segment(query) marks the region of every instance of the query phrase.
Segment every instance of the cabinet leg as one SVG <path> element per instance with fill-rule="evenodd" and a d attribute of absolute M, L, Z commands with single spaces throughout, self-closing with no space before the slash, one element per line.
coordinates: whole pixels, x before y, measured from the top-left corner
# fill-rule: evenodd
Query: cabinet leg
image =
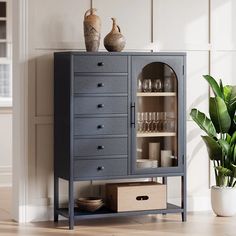
<path fill-rule="evenodd" d="M 182 201 L 181 202 L 181 206 L 183 210 L 182 215 L 182 222 L 188 221 L 187 220 L 187 196 L 186 187 L 187 185 L 186 180 L 186 176 L 182 176 L 181 179 L 181 197 Z"/>
<path fill-rule="evenodd" d="M 59 207 L 59 198 L 58 200 L 59 196 L 59 178 L 56 176 L 54 176 L 54 222 L 58 222 L 58 215 L 57 211 Z"/>
<path fill-rule="evenodd" d="M 187 220 L 187 216 L 186 212 L 182 212 L 184 213 L 181 213 L 182 218 L 182 222 L 186 222 Z"/>
<path fill-rule="evenodd" d="M 74 227 L 74 197 L 73 194 L 74 196 L 73 192 L 74 194 L 73 187 L 73 180 L 69 180 L 69 228 L 71 231 Z"/>
<path fill-rule="evenodd" d="M 166 185 L 167 185 L 167 177 L 162 177 L 162 183 Z M 166 215 L 166 213 L 162 213 L 162 215 Z"/>

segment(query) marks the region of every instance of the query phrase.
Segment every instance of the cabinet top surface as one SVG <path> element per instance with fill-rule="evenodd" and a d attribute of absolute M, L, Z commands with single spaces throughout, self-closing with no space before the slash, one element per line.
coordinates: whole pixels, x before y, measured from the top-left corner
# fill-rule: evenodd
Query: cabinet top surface
<path fill-rule="evenodd" d="M 78 55 L 94 55 L 98 56 L 102 55 L 111 56 L 117 56 L 115 55 L 124 56 L 186 56 L 186 52 L 105 52 L 107 51 L 101 52 L 95 52 L 77 51 L 65 51 L 61 52 L 55 52 L 55 56 L 57 54 L 61 54 Z"/>

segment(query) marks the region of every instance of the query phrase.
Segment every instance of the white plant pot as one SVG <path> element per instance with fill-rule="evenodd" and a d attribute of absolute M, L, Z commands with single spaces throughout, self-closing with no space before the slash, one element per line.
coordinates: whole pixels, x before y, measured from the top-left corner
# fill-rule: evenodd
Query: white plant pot
<path fill-rule="evenodd" d="M 232 216 L 236 214 L 236 188 L 228 187 L 224 187 L 212 186 L 211 189 L 211 200 L 212 208 L 214 212 L 217 216 Z"/>

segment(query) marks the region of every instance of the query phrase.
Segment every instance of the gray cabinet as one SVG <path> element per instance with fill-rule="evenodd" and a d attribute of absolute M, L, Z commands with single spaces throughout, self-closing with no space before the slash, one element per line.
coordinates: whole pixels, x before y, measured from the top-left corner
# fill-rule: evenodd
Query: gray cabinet
<path fill-rule="evenodd" d="M 185 53 L 93 53 L 71 52 L 62 52 L 54 54 L 54 184 L 54 220 L 58 221 L 58 214 L 69 218 L 69 227 L 73 228 L 75 218 L 111 217 L 118 215 L 147 214 L 156 213 L 182 213 L 182 220 L 186 221 L 186 182 L 185 139 Z M 73 190 L 74 181 L 109 179 L 132 179 L 152 177 L 162 177 L 165 184 L 168 176 L 181 176 L 182 193 L 182 201 L 181 206 L 168 204 L 166 209 L 142 212 L 116 213 L 104 208 L 95 214 L 80 212 L 74 207 Z M 68 209 L 59 208 L 59 177 L 69 181 L 69 200 Z"/>

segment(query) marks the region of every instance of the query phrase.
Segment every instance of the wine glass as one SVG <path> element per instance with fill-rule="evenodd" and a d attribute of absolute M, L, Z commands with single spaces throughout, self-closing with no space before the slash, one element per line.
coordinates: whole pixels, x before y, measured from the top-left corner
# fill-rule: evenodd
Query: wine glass
<path fill-rule="evenodd" d="M 137 86 L 138 92 L 142 92 L 143 90 L 142 85 L 142 81 L 140 77 L 138 80 L 138 82 Z"/>
<path fill-rule="evenodd" d="M 156 132 L 161 131 L 161 112 L 156 112 L 156 116 L 155 120 L 154 124 L 155 122 L 155 130 Z"/>
<path fill-rule="evenodd" d="M 147 132 L 151 132 L 151 128 L 152 118 L 152 112 L 148 112 L 147 126 Z"/>
<path fill-rule="evenodd" d="M 143 125 L 144 117 L 144 113 L 143 112 L 139 113 L 138 111 L 137 115 L 138 123 L 138 132 L 142 132 L 143 130 Z"/>
<path fill-rule="evenodd" d="M 142 85 L 143 91 L 146 92 L 151 92 L 152 90 L 152 83 L 151 79 L 144 79 Z"/>
<path fill-rule="evenodd" d="M 161 92 L 163 88 L 163 85 L 161 80 L 159 79 L 155 79 L 152 84 L 152 91 L 155 92 Z"/>
<path fill-rule="evenodd" d="M 164 83 L 164 91 L 167 92 L 171 92 L 173 88 L 172 82 L 172 78 L 168 76 L 168 77 L 165 78 Z"/>

